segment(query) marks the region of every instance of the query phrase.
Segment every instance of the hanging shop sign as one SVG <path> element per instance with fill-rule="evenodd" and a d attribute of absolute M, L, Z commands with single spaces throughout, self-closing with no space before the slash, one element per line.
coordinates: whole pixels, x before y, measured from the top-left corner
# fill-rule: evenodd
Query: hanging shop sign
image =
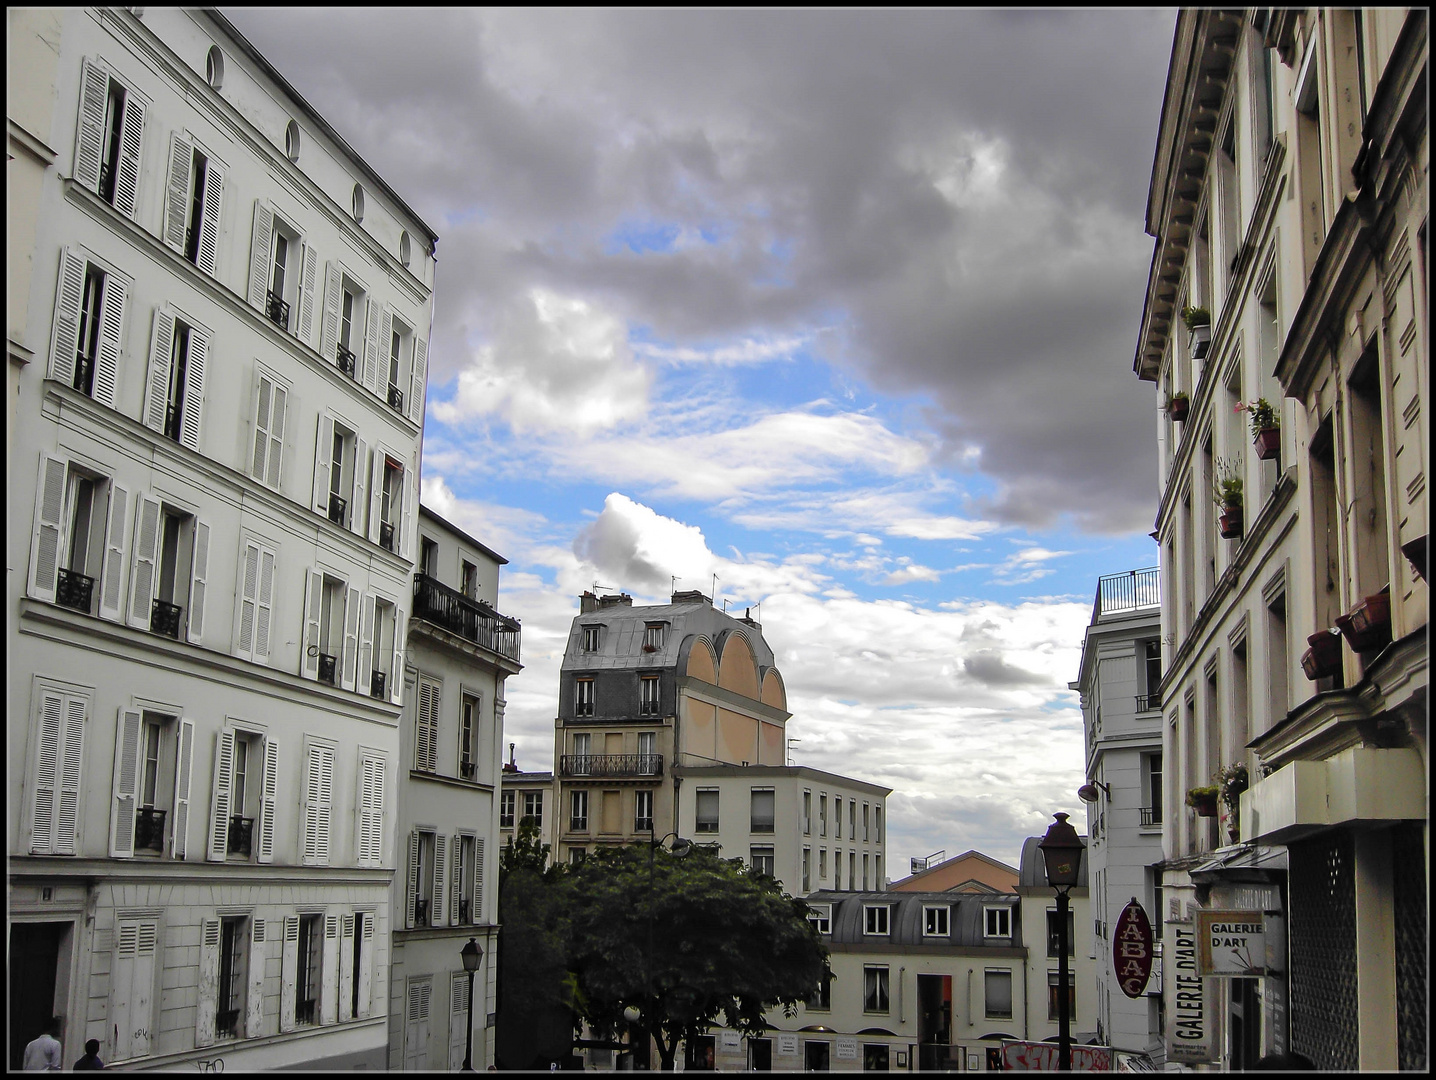
<path fill-rule="evenodd" d="M 1264 977 L 1267 973 L 1267 957 L 1265 915 L 1261 910 L 1201 910 L 1196 913 L 1199 974 L 1222 977 Z"/>
<path fill-rule="evenodd" d="M 1119 985 L 1125 995 L 1131 998 L 1138 998 L 1144 993 L 1151 974 L 1154 956 L 1152 927 L 1142 906 L 1134 897 L 1122 911 L 1114 926 L 1113 939 L 1113 964 Z"/>
<path fill-rule="evenodd" d="M 1168 973 L 1166 1024 L 1167 1059 L 1185 1063 L 1217 1061 L 1215 983 L 1203 978 L 1198 972 L 1197 939 L 1192 922 L 1169 923 L 1172 941 L 1170 963 L 1164 956 L 1164 967 Z"/>

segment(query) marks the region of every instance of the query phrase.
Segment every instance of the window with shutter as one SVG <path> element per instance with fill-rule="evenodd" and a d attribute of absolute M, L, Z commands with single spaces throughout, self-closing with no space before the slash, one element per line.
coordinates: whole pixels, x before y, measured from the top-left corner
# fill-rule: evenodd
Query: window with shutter
<path fill-rule="evenodd" d="M 297 1025 L 296 1017 L 297 1007 L 298 981 L 299 939 L 300 920 L 298 916 L 285 916 L 283 923 L 283 934 L 281 946 L 281 992 L 279 1030 L 285 1032 L 294 1030 Z"/>
<path fill-rule="evenodd" d="M 440 684 L 434 679 L 421 675 L 418 680 L 417 703 L 416 749 L 415 770 L 435 773 L 437 767 L 438 722 L 440 705 Z"/>
<path fill-rule="evenodd" d="M 252 918 L 248 964 L 248 985 L 245 1003 L 244 1036 L 250 1038 L 256 1038 L 262 1034 L 264 985 L 266 961 L 266 928 L 264 918 Z"/>
<path fill-rule="evenodd" d="M 409 836 L 406 864 L 405 921 L 406 928 L 412 928 L 418 924 L 418 893 L 420 874 L 420 833 L 414 829 Z"/>
<path fill-rule="evenodd" d="M 191 581 L 187 641 L 199 645 L 202 641 L 203 633 L 210 529 L 208 524 L 196 520 L 194 528 L 191 568 Z"/>
<path fill-rule="evenodd" d="M 339 915 L 330 914 L 325 916 L 324 925 L 324 936 L 321 961 L 320 996 L 320 1022 L 327 1025 L 335 1023 L 338 1018 L 337 1000 L 338 980 Z"/>
<path fill-rule="evenodd" d="M 99 60 L 87 58 L 83 61 L 80 103 L 73 177 L 83 187 L 96 193 L 124 216 L 133 219 L 135 215 L 138 174 L 146 103 L 140 95 L 122 82 Z"/>
<path fill-rule="evenodd" d="M 357 1018 L 369 1017 L 371 1010 L 371 996 L 373 980 L 373 967 L 375 916 L 372 911 L 356 914 L 357 919 L 355 948 L 357 956 L 356 965 L 357 974 L 354 992 L 354 1013 Z"/>
<path fill-rule="evenodd" d="M 171 853 L 173 858 L 183 861 L 187 856 L 188 821 L 190 812 L 192 777 L 192 762 L 195 726 L 192 720 L 180 718 L 178 727 L 176 755 L 174 818 L 171 830 Z"/>
<path fill-rule="evenodd" d="M 38 714 L 36 722 L 36 762 L 30 803 L 32 824 L 30 852 L 48 854 L 75 854 L 77 841 L 78 813 L 85 717 L 88 707 L 88 697 L 61 687 L 41 683 L 38 692 Z"/>
<path fill-rule="evenodd" d="M 314 314 L 314 295 L 317 271 L 317 254 L 311 244 L 306 241 L 303 245 L 299 286 L 299 315 L 296 331 L 298 338 L 307 344 L 312 342 Z"/>
<path fill-rule="evenodd" d="M 422 1070 L 429 1068 L 429 1023 L 432 989 L 432 979 L 427 978 L 409 982 L 404 1045 L 404 1066 L 406 1070 Z"/>
<path fill-rule="evenodd" d="M 431 908 L 429 925 L 434 926 L 448 925 L 445 907 L 447 884 L 446 872 L 447 860 L 447 844 L 444 836 L 437 834 L 433 837 L 432 850 L 433 874 L 430 892 L 430 902 Z"/>
<path fill-rule="evenodd" d="M 140 710 L 121 708 L 117 722 L 112 805 L 111 809 L 109 853 L 111 857 L 129 857 L 135 854 L 137 800 L 140 786 L 141 756 L 145 747 L 142 738 L 144 734 L 143 714 Z"/>
<path fill-rule="evenodd" d="M 485 915 L 483 888 L 484 881 L 485 841 L 484 837 L 476 837 L 474 844 L 474 857 L 473 861 L 474 871 L 473 888 L 471 904 L 471 919 L 473 923 L 482 923 L 488 921 Z"/>
<path fill-rule="evenodd" d="M 383 758 L 361 750 L 358 785 L 359 794 L 358 807 L 358 823 L 356 831 L 356 863 L 361 866 L 379 866 L 382 862 L 382 839 L 385 769 L 385 762 Z"/>
<path fill-rule="evenodd" d="M 467 1026 L 471 1018 L 468 997 L 471 981 L 466 971 L 451 972 L 450 1043 L 449 1066 L 450 1070 L 460 1070 L 464 1060 L 468 1037 Z"/>
<path fill-rule="evenodd" d="M 118 363 L 129 283 L 76 249 L 63 249 L 61 255 L 49 372 L 49 377 L 70 386 L 109 407 L 114 408 Z"/>
<path fill-rule="evenodd" d="M 277 491 L 280 486 L 285 418 L 287 408 L 288 388 L 261 369 L 257 378 L 253 452 L 251 462 L 251 473 L 257 481 Z"/>
<path fill-rule="evenodd" d="M 152 1045 L 154 988 L 158 947 L 158 922 L 126 920 L 118 923 L 115 936 L 115 951 L 111 962 L 109 1016 L 114 1042 L 107 1064 L 149 1056 Z"/>
<path fill-rule="evenodd" d="M 210 861 L 224 861 L 227 853 L 229 818 L 230 820 L 236 733 L 231 730 L 222 730 L 216 734 L 216 746 L 211 794 L 211 811 L 206 858 Z"/>
<path fill-rule="evenodd" d="M 341 916 L 340 940 L 339 945 L 338 1018 L 341 1023 L 353 1019 L 355 1015 L 355 1005 L 354 998 L 357 954 L 355 946 L 357 940 L 355 931 L 356 918 L 355 914 L 345 914 Z"/>
<path fill-rule="evenodd" d="M 330 855 L 330 836 L 335 750 L 332 746 L 312 744 L 308 748 L 306 763 L 304 825 L 302 841 L 302 860 L 305 865 L 328 865 Z"/>
<path fill-rule="evenodd" d="M 340 656 L 341 676 L 341 684 L 344 689 L 355 690 L 355 670 L 357 662 L 357 649 L 362 595 L 359 589 L 349 586 L 345 595 L 342 652 Z"/>
<path fill-rule="evenodd" d="M 126 565 L 129 518 L 129 490 L 124 487 L 111 482 L 106 530 L 105 551 L 101 582 L 100 617 L 120 622 L 123 617 L 123 577 Z"/>
<path fill-rule="evenodd" d="M 422 425 L 423 419 L 427 372 L 427 342 L 416 335 L 413 348 L 413 361 L 409 391 L 409 418 L 413 423 Z"/>

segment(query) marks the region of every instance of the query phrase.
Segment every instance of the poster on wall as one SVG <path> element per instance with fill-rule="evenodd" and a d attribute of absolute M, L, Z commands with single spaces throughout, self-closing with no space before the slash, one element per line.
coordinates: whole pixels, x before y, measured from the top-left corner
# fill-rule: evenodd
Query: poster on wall
<path fill-rule="evenodd" d="M 1193 922 L 1169 923 L 1172 934 L 1170 957 L 1164 956 L 1164 968 L 1170 975 L 1166 989 L 1166 1027 L 1165 1036 L 1168 1060 L 1182 1062 L 1213 1062 L 1218 1060 L 1216 1031 L 1217 1011 L 1215 998 L 1216 982 L 1205 978 L 1198 971 L 1197 935 Z"/>

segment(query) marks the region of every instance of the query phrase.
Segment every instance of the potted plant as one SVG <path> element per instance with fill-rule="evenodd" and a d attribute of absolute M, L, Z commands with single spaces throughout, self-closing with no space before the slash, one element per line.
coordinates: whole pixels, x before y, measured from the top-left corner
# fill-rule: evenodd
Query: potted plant
<path fill-rule="evenodd" d="M 1362 602 L 1345 615 L 1337 617 L 1336 623 L 1354 650 L 1359 653 L 1381 648 L 1390 642 L 1389 594 L 1384 592 L 1363 598 Z"/>
<path fill-rule="evenodd" d="M 1240 539 L 1244 532 L 1243 509 L 1243 483 L 1237 467 L 1234 463 L 1218 458 L 1216 462 L 1217 472 L 1213 487 L 1214 502 L 1223 510 L 1219 520 L 1220 536 L 1225 539 Z"/>
<path fill-rule="evenodd" d="M 1330 627 L 1309 636 L 1307 640 L 1310 647 L 1302 656 L 1302 668 L 1308 679 L 1313 681 L 1337 674 L 1341 668 L 1341 645 L 1342 633 L 1337 627 Z"/>
<path fill-rule="evenodd" d="M 1250 403 L 1240 402 L 1236 407 L 1237 411 L 1249 412 L 1251 431 L 1258 458 L 1262 460 L 1278 459 L 1280 452 L 1280 424 L 1274 408 L 1264 397 Z"/>
<path fill-rule="evenodd" d="M 1214 785 L 1194 787 L 1188 790 L 1186 797 L 1186 804 L 1194 809 L 1198 817 L 1215 817 L 1220 789 Z"/>
<path fill-rule="evenodd" d="M 1188 305 L 1183 308 L 1180 315 L 1189 332 L 1193 359 L 1203 359 L 1206 355 L 1211 341 L 1211 315 L 1208 308 Z"/>
<path fill-rule="evenodd" d="M 1177 391 L 1169 399 L 1164 407 L 1174 422 L 1185 422 L 1189 416 L 1190 400 L 1188 394 L 1184 391 Z"/>

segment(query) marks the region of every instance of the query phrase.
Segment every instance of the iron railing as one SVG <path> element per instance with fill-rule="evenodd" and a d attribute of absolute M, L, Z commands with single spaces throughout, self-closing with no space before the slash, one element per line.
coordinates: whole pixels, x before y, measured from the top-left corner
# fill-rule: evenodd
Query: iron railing
<path fill-rule="evenodd" d="M 519 621 L 498 612 L 483 602 L 469 597 L 425 574 L 416 573 L 412 617 L 426 620 L 491 651 L 519 662 L 521 627 Z"/>
<path fill-rule="evenodd" d="M 236 854 L 247 858 L 251 855 L 254 819 L 235 815 L 230 817 L 228 826 L 227 849 L 227 854 Z"/>
<path fill-rule="evenodd" d="M 388 404 L 397 411 L 402 413 L 404 408 L 404 396 L 399 387 L 393 384 L 388 384 L 387 398 Z"/>
<path fill-rule="evenodd" d="M 336 353 L 336 361 L 338 368 L 351 378 L 355 378 L 356 368 L 356 358 L 354 353 L 342 345 L 338 345 Z"/>
<path fill-rule="evenodd" d="M 460 761 L 460 773 L 462 778 L 472 780 L 476 778 L 476 762 L 468 761 Z"/>
<path fill-rule="evenodd" d="M 74 378 L 72 384 L 73 388 L 88 396 L 92 394 L 93 385 L 94 359 L 83 352 L 77 352 Z"/>
<path fill-rule="evenodd" d="M 183 609 L 177 605 L 157 599 L 153 601 L 150 628 L 152 632 L 170 637 L 177 640 L 179 636 L 180 622 Z"/>
<path fill-rule="evenodd" d="M 1162 825 L 1162 815 L 1160 807 L 1141 807 L 1139 811 L 1140 815 L 1140 826 L 1147 827 Z"/>
<path fill-rule="evenodd" d="M 109 162 L 102 162 L 100 170 L 98 195 L 106 202 L 113 204 L 117 174 L 117 170 L 113 169 Z"/>
<path fill-rule="evenodd" d="M 95 579 L 62 567 L 58 571 L 56 602 L 60 605 L 89 614 L 91 610 L 92 596 Z"/>
<path fill-rule="evenodd" d="M 459 924 L 467 924 L 471 923 L 470 912 L 471 899 L 462 896 L 459 901 Z"/>
<path fill-rule="evenodd" d="M 234 1036 L 238 1034 L 238 1021 L 241 1010 L 235 1009 L 217 1010 L 216 1019 L 216 1033 L 218 1037 Z"/>
<path fill-rule="evenodd" d="M 372 697 L 382 699 L 386 697 L 386 672 L 375 670 L 371 672 L 370 695 Z"/>
<path fill-rule="evenodd" d="M 1144 608 L 1160 606 L 1160 567 L 1151 567 L 1100 577 L 1093 610 L 1092 622 L 1096 622 L 1101 616 Z"/>
<path fill-rule="evenodd" d="M 430 902 L 429 898 L 419 897 L 415 899 L 415 926 L 428 926 L 430 922 Z"/>
<path fill-rule="evenodd" d="M 166 437 L 176 441 L 180 441 L 183 415 L 183 409 L 172 401 L 167 404 L 163 432 Z"/>
<path fill-rule="evenodd" d="M 662 775 L 662 754 L 590 754 L 586 755 L 560 755 L 560 772 L 562 776 L 579 777 L 657 777 Z"/>
<path fill-rule="evenodd" d="M 151 807 L 141 807 L 136 810 L 135 843 L 136 850 L 152 850 L 162 853 L 164 846 L 164 829 L 167 811 Z"/>
<path fill-rule="evenodd" d="M 337 684 L 337 656 L 320 652 L 318 659 L 318 680 L 333 686 Z"/>
<path fill-rule="evenodd" d="M 1138 712 L 1159 711 L 1162 707 L 1162 697 L 1159 691 L 1156 693 L 1136 696 L 1136 708 Z"/>
<path fill-rule="evenodd" d="M 328 517 L 334 523 L 342 527 L 344 524 L 345 512 L 347 508 L 347 500 L 335 493 L 330 492 L 328 510 Z"/>
<path fill-rule="evenodd" d="M 385 521 L 381 521 L 379 526 L 380 542 L 381 546 L 393 553 L 395 550 L 395 532 L 393 523 Z"/>
<path fill-rule="evenodd" d="M 296 1002 L 296 1008 L 295 1019 L 298 1024 L 311 1025 L 315 1023 L 317 999 L 312 998 Z"/>
<path fill-rule="evenodd" d="M 266 313 L 269 319 L 285 331 L 289 330 L 290 305 L 271 290 L 267 290 L 266 297 Z"/>

